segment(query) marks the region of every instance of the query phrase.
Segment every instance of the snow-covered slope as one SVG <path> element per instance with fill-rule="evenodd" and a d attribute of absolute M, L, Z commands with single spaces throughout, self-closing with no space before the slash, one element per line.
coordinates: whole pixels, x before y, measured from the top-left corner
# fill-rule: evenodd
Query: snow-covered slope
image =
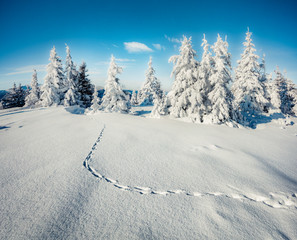
<path fill-rule="evenodd" d="M 169 119 L 157 119 L 145 118 L 146 109 L 136 109 L 140 115 L 136 116 L 125 114 L 100 113 L 95 115 L 83 115 L 71 108 L 54 108 L 4 110 L 0 112 L 0 181 L 1 185 L 0 204 L 0 238 L 5 239 L 297 239 L 297 211 L 297 125 L 285 127 L 275 123 L 263 124 L 254 130 L 186 123 Z"/>

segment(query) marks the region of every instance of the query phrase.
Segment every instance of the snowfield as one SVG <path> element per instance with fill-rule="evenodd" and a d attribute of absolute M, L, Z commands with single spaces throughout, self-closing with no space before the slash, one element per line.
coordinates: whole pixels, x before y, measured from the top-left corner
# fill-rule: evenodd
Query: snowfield
<path fill-rule="evenodd" d="M 166 118 L 156 119 L 148 118 L 150 107 L 134 108 L 135 115 L 129 114 L 103 113 L 84 115 L 83 110 L 72 107 L 53 107 L 49 108 L 29 109 L 23 108 L 4 110 L 0 112 L 0 179 L 1 183 L 0 202 L 0 239 L 297 239 L 297 124 L 286 126 L 277 121 L 258 125 L 257 129 L 233 128 L 221 126 L 186 123 Z"/>

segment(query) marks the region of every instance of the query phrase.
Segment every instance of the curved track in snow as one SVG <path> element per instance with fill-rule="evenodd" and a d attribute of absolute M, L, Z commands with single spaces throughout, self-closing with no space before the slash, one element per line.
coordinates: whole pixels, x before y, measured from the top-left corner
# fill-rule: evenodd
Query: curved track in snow
<path fill-rule="evenodd" d="M 91 150 L 88 155 L 83 162 L 83 166 L 95 177 L 108 183 L 113 185 L 117 189 L 130 192 L 136 192 L 140 194 L 149 195 L 147 194 L 156 195 L 167 195 L 182 194 L 187 196 L 198 197 L 212 196 L 215 197 L 225 197 L 240 200 L 248 200 L 262 203 L 268 206 L 273 208 L 292 209 L 297 209 L 297 193 L 287 194 L 283 192 L 270 192 L 268 197 L 258 195 L 250 193 L 239 193 L 238 194 L 239 190 L 231 186 L 229 187 L 237 190 L 237 193 L 233 193 L 211 192 L 190 192 L 183 189 L 167 190 L 156 190 L 149 187 L 131 186 L 120 184 L 120 182 L 109 177 L 105 176 L 101 174 L 89 164 L 92 159 L 95 150 L 97 150 L 98 145 L 102 139 L 106 126 L 104 125 L 97 139 L 93 145 Z"/>

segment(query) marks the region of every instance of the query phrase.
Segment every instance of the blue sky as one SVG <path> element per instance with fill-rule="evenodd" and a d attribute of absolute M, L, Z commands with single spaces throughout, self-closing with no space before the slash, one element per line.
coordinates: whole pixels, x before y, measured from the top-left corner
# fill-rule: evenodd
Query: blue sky
<path fill-rule="evenodd" d="M 104 86 L 110 55 L 114 54 L 119 64 L 124 67 L 124 71 L 120 78 L 122 83 L 125 87 L 138 89 L 144 80 L 144 75 L 150 55 L 152 57 L 157 76 L 165 89 L 170 89 L 173 79 L 169 78 L 173 66 L 167 62 L 170 56 L 178 53 L 179 44 L 175 39 L 180 39 L 183 35 L 192 36 L 193 45 L 200 59 L 202 52 L 201 43 L 204 32 L 209 43 L 213 44 L 218 32 L 222 36 L 227 35 L 234 68 L 243 48 L 242 44 L 247 28 L 252 32 L 258 55 L 266 54 L 267 71 L 271 73 L 277 64 L 281 70 L 286 69 L 290 78 L 297 84 L 297 1 L 276 1 L 272 0 L 252 1 L 165 1 L 159 0 L 139 1 L 75 1 L 0 1 L 0 27 L 1 31 L 0 46 L 0 89 L 6 89 L 12 86 L 13 82 L 25 84 L 30 84 L 33 67 L 38 69 L 38 82 L 42 83 L 51 48 L 55 45 L 60 56 L 65 60 L 65 42 L 69 45 L 73 59 L 78 65 L 84 60 L 87 64 L 92 82 L 98 86 Z"/>

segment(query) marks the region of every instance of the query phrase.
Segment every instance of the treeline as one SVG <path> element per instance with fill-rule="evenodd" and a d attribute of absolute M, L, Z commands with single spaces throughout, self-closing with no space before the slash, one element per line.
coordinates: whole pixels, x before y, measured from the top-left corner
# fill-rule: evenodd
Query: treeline
<path fill-rule="evenodd" d="M 49 60 L 50 62 L 47 66 L 47 73 L 44 80 L 44 84 L 39 88 L 36 69 L 34 72 L 32 78 L 30 90 L 26 92 L 22 92 L 16 89 L 15 85 L 3 98 L 1 102 L 1 108 L 20 107 L 44 107 L 62 105 L 67 106 L 78 105 L 82 107 L 87 108 L 91 106 L 92 96 L 94 92 L 94 86 L 92 85 L 87 73 L 86 63 L 84 62 L 80 65 L 78 71 L 72 60 L 69 47 L 66 45 L 66 55 L 65 68 L 63 69 L 61 58 L 57 55 L 55 47 L 51 50 Z M 22 101 L 18 100 L 22 98 Z"/>
<path fill-rule="evenodd" d="M 197 53 L 192 47 L 191 38 L 184 37 L 179 50 L 179 55 L 172 56 L 168 61 L 173 63 L 172 77 L 174 77 L 172 89 L 166 94 L 162 91 L 160 81 L 156 78 L 151 57 L 148 66 L 143 87 L 136 93 L 134 90 L 132 96 L 125 94 L 120 85 L 118 74 L 122 73 L 122 68 L 117 65 L 114 57 L 112 56 L 108 71 L 108 75 L 102 99 L 98 98 L 97 92 L 88 78 L 85 62 L 80 66 L 78 72 L 71 58 L 69 47 L 66 45 L 66 52 L 65 71 L 63 69 L 60 57 L 58 57 L 54 47 L 51 51 L 47 72 L 44 83 L 40 89 L 38 87 L 36 70 L 33 75 L 30 91 L 26 93 L 19 90 L 14 86 L 11 91 L 2 101 L 3 108 L 25 105 L 26 106 L 41 106 L 46 107 L 60 105 L 68 106 L 77 105 L 87 108 L 89 112 L 103 111 L 128 113 L 133 105 L 153 105 L 151 117 L 159 117 L 163 115 L 169 115 L 175 118 L 183 118 L 197 123 L 226 124 L 230 126 L 242 125 L 251 126 L 263 115 L 278 113 L 293 116 L 297 116 L 297 90 L 295 84 L 276 68 L 275 72 L 276 77 L 273 79 L 271 74 L 266 73 L 264 55 L 260 62 L 251 37 L 252 33 L 248 31 L 245 39 L 243 52 L 235 70 L 235 78 L 232 77 L 231 55 L 228 51 L 228 44 L 227 39 L 223 40 L 218 34 L 217 41 L 211 46 L 204 37 L 202 42 L 203 52 L 200 63 L 197 59 Z M 16 97 L 21 94 L 26 97 Z"/>
<path fill-rule="evenodd" d="M 170 115 L 176 118 L 186 118 L 194 122 L 216 124 L 225 124 L 236 127 L 237 123 L 247 126 L 253 126 L 257 121 L 262 116 L 268 113 L 281 113 L 288 115 L 297 116 L 297 90 L 295 84 L 277 69 L 275 70 L 276 76 L 273 80 L 272 75 L 265 72 L 265 58 L 259 64 L 259 57 L 256 53 L 255 45 L 252 43 L 251 32 L 247 31 L 244 44 L 244 49 L 235 72 L 235 78 L 232 80 L 231 69 L 231 55 L 228 51 L 228 44 L 226 39 L 224 40 L 218 35 L 217 40 L 212 47 L 210 46 L 204 36 L 202 44 L 203 52 L 201 62 L 196 60 L 196 51 L 192 48 L 191 39 L 184 37 L 179 51 L 179 55 L 173 56 L 168 60 L 174 64 L 172 75 L 175 79 L 171 90 L 165 97 L 156 100 L 152 113 L 155 118 L 161 115 Z"/>

